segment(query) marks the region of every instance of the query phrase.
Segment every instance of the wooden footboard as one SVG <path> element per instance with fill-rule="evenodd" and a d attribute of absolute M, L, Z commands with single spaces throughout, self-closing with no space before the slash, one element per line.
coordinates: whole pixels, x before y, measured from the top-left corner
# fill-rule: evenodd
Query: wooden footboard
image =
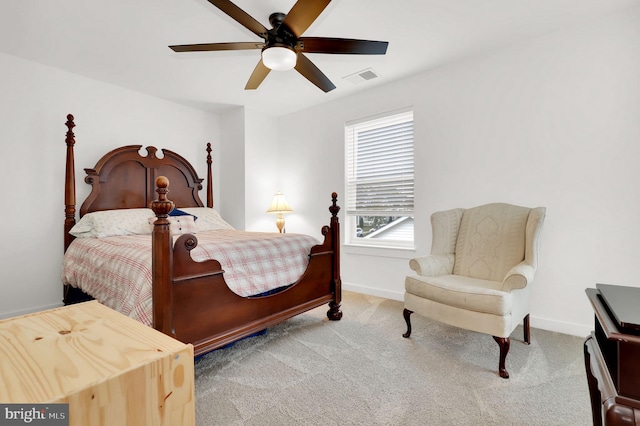
<path fill-rule="evenodd" d="M 272 326 L 294 316 L 324 304 L 329 303 L 328 319 L 340 320 L 341 287 L 339 257 L 339 231 L 337 197 L 333 192 L 330 210 L 332 215 L 330 225 L 322 228 L 324 243 L 312 247 L 308 268 L 298 281 L 283 291 L 263 297 L 242 297 L 230 290 L 225 280 L 220 263 L 215 260 L 197 262 L 193 260 L 190 253 L 197 245 L 197 237 L 189 234 L 180 236 L 172 248 L 168 214 L 174 206 L 167 198 L 168 179 L 161 177 L 156 180 L 158 197 L 151 205 L 157 217 L 152 235 L 153 253 L 153 324 L 155 328 L 184 342 L 193 343 L 196 356 Z"/>

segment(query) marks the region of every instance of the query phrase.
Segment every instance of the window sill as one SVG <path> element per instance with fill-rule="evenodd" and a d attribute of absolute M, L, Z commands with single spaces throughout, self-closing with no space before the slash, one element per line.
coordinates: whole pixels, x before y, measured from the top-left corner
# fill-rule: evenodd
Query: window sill
<path fill-rule="evenodd" d="M 343 253 L 350 254 L 383 257 L 387 257 L 409 259 L 416 257 L 416 253 L 415 248 L 398 246 L 367 245 L 351 244 L 344 244 L 342 250 Z"/>

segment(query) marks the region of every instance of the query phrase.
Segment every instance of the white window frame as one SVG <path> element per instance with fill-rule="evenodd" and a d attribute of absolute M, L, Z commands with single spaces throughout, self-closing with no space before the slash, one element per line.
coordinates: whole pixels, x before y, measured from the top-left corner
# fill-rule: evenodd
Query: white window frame
<path fill-rule="evenodd" d="M 413 201 L 414 197 L 414 156 L 413 109 L 409 107 L 351 121 L 345 123 L 345 174 L 346 178 L 345 245 L 414 249 L 414 237 L 409 240 L 397 240 L 356 237 L 356 216 L 404 216 L 413 217 L 414 213 Z M 363 135 L 378 137 L 381 146 L 369 145 L 374 150 L 366 151 L 372 154 L 358 161 L 358 135 Z M 392 136 L 371 134 L 377 129 L 388 128 L 388 126 L 396 126 L 396 130 L 403 132 L 400 136 L 396 135 Z M 363 197 L 368 187 L 374 197 Z M 389 185 L 390 191 L 384 191 L 385 184 Z M 401 126 L 409 121 L 411 126 Z M 378 168 L 370 170 L 367 165 Z M 396 204 L 389 206 L 389 200 Z M 359 173 L 357 169 L 366 170 Z"/>

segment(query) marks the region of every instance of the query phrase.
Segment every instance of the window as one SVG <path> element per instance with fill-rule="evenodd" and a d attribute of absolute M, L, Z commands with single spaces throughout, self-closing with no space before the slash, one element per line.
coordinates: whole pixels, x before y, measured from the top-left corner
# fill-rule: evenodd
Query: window
<path fill-rule="evenodd" d="M 346 162 L 346 220 L 347 244 L 357 244 L 381 246 L 413 247 L 414 167 L 413 110 L 405 110 L 347 123 L 345 127 Z"/>

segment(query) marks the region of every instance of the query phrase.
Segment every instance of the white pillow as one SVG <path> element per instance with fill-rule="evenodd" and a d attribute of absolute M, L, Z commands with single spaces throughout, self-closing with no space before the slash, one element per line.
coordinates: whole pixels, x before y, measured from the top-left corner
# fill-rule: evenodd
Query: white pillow
<path fill-rule="evenodd" d="M 192 207 L 182 208 L 181 206 L 180 210 L 197 217 L 195 224 L 200 232 L 221 229 L 236 229 L 225 221 L 215 209 L 204 207 Z"/>
<path fill-rule="evenodd" d="M 120 235 L 151 234 L 153 227 L 148 223 L 148 218 L 154 215 L 153 210 L 146 208 L 138 208 L 136 209 L 128 209 L 108 210 L 89 213 L 84 215 L 73 227 L 69 233 L 77 238 L 83 238 L 92 237 L 99 238 Z"/>
<path fill-rule="evenodd" d="M 193 234 L 197 233 L 198 229 L 196 224 L 194 221 L 194 216 L 190 215 L 183 215 L 179 216 L 172 216 L 168 217 L 170 224 L 170 230 L 173 235 L 188 234 Z M 156 215 L 148 218 L 148 222 L 153 226 L 154 223 L 157 219 Z"/>

